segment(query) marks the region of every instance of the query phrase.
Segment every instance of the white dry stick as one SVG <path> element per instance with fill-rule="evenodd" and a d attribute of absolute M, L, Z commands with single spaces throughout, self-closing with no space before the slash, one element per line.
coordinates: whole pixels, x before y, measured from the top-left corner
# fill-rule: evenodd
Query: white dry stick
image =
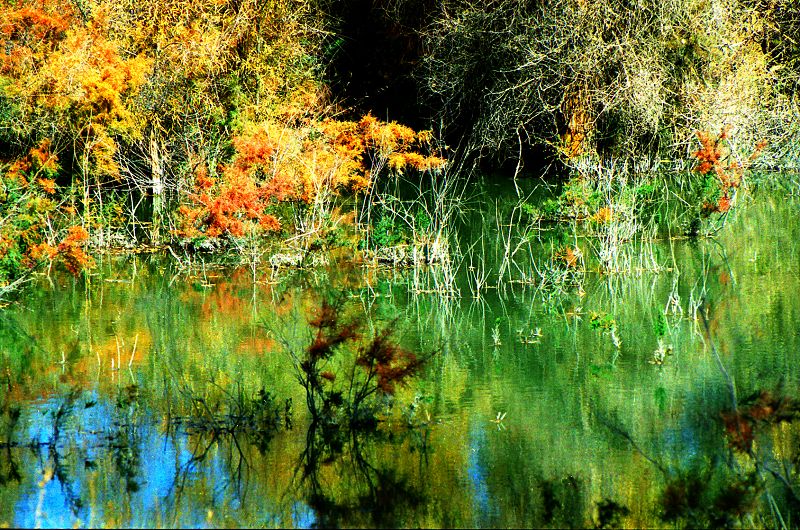
<path fill-rule="evenodd" d="M 135 337 L 134 343 L 130 359 L 128 365 L 129 369 L 131 367 L 136 351 L 138 340 L 138 333 Z"/>
<path fill-rule="evenodd" d="M 120 345 L 119 340 L 117 336 L 115 336 L 116 345 L 117 353 L 117 357 L 116 370 L 119 370 L 121 363 L 120 356 L 121 358 Z M 112 357 L 112 370 L 115 370 L 114 365 L 114 361 Z"/>

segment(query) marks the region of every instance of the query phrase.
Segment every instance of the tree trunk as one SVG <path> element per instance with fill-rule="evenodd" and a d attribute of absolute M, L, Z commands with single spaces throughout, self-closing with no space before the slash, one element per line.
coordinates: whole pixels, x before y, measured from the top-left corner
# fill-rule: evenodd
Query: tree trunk
<path fill-rule="evenodd" d="M 563 102 L 562 107 L 562 113 L 566 120 L 566 130 L 561 136 L 562 151 L 567 158 L 571 159 L 583 154 L 589 149 L 587 135 L 592 131 L 591 104 L 588 94 L 588 89 L 580 88 L 568 90 Z"/>

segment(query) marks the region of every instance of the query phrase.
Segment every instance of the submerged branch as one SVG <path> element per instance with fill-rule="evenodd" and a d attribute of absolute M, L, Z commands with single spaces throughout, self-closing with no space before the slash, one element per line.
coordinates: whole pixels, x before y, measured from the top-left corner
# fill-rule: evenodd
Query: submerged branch
<path fill-rule="evenodd" d="M 669 476 L 668 470 L 659 462 L 645 453 L 628 432 L 622 429 L 621 427 L 602 417 L 598 416 L 598 421 L 613 433 L 623 438 L 631 445 L 633 449 L 654 466 L 665 476 Z"/>
<path fill-rule="evenodd" d="M 734 414 L 738 409 L 738 403 L 736 394 L 735 383 L 723 364 L 720 356 L 716 348 L 712 338 L 708 319 L 707 315 L 708 311 L 708 305 L 705 299 L 702 304 L 704 306 L 701 311 L 699 311 L 709 345 L 713 356 L 720 371 L 724 377 L 729 390 Z"/>

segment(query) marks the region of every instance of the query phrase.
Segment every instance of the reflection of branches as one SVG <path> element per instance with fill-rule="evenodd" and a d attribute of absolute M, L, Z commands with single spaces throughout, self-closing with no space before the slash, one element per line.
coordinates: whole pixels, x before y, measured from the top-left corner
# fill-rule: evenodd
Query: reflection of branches
<path fill-rule="evenodd" d="M 641 455 L 646 460 L 656 467 L 661 473 L 668 477 L 669 473 L 665 466 L 650 456 L 645 453 L 628 432 L 619 426 L 618 422 L 614 422 L 598 415 L 598 421 L 613 433 L 625 439 L 637 453 Z"/>
<path fill-rule="evenodd" d="M 368 462 L 364 454 L 364 448 L 361 444 L 359 438 L 360 433 L 351 430 L 349 440 L 351 449 L 349 453 L 350 459 L 355 477 L 361 478 L 368 487 L 368 491 L 374 496 L 375 490 L 375 483 L 372 476 L 378 473 L 378 469 Z"/>
<path fill-rule="evenodd" d="M 8 297 L 18 289 L 25 283 L 32 279 L 26 276 L 21 276 L 12 282 L 8 284 L 0 286 L 0 302 L 4 301 Z"/>
<path fill-rule="evenodd" d="M 189 400 L 195 413 L 188 417 L 174 417 L 173 422 L 182 426 L 188 434 L 198 434 L 196 446 L 191 450 L 192 457 L 178 470 L 173 487 L 176 493 L 176 504 L 184 488 L 189 474 L 196 469 L 197 465 L 205 461 L 213 447 L 220 447 L 220 443 L 227 443 L 227 462 L 230 469 L 231 481 L 240 497 L 243 491 L 247 491 L 247 472 L 253 468 L 244 449 L 254 445 L 263 455 L 271 440 L 281 427 L 291 428 L 291 399 L 287 400 L 282 406 L 278 404 L 271 394 L 261 389 L 253 399 L 246 397 L 239 383 L 235 394 L 212 382 L 212 385 L 219 389 L 227 399 L 225 412 L 215 412 L 219 409 L 218 403 L 209 404 L 206 398 L 195 395 L 187 389 L 178 389 Z M 240 437 L 245 437 L 246 443 L 241 442 Z M 280 416 L 283 407 L 284 417 Z"/>
<path fill-rule="evenodd" d="M 197 445 L 191 451 L 191 456 L 186 463 L 179 466 L 175 473 L 172 485 L 169 489 L 173 494 L 167 498 L 168 500 L 171 496 L 172 508 L 177 520 L 178 508 L 189 478 L 189 475 L 195 471 L 197 465 L 205 460 L 210 450 L 214 445 L 218 438 L 218 433 L 211 433 L 211 439 L 207 444 L 203 444 L 203 437 L 198 437 Z"/>
<path fill-rule="evenodd" d="M 19 471 L 19 465 L 13 456 L 10 444 L 7 444 L 3 451 L 0 454 L 0 487 L 4 487 L 12 482 L 20 483 L 22 477 Z"/>
<path fill-rule="evenodd" d="M 262 388 L 251 396 L 243 391 L 241 379 L 235 382 L 235 393 L 212 380 L 207 383 L 222 394 L 221 399 L 209 401 L 209 397 L 200 396 L 186 381 L 177 386 L 177 391 L 186 401 L 191 409 L 187 416 L 173 416 L 171 406 L 168 412 L 171 423 L 183 425 L 190 434 L 206 434 L 210 433 L 231 438 L 235 446 L 239 445 L 237 435 L 246 435 L 250 437 L 261 452 L 265 452 L 270 441 L 282 426 L 291 429 L 292 399 L 288 398 L 281 404 L 272 393 Z"/>
<path fill-rule="evenodd" d="M 10 405 L 8 394 L 5 395 L 0 411 L 2 415 L 7 417 L 5 428 L 5 440 L 0 442 L 0 449 L 4 449 L 0 454 L 0 488 L 12 482 L 20 483 L 21 479 L 21 475 L 19 471 L 19 466 L 12 453 L 12 447 L 15 428 L 19 422 L 21 411 L 18 406 Z"/>
<path fill-rule="evenodd" d="M 703 323 L 710 349 L 720 371 L 724 377 L 729 390 L 734 414 L 737 409 L 737 401 L 735 385 L 734 381 L 725 368 L 722 362 L 719 354 L 712 339 L 709 323 L 707 315 L 708 311 L 707 303 L 704 300 L 703 305 L 706 306 L 699 311 Z"/>
<path fill-rule="evenodd" d="M 171 489 L 172 493 L 172 508 L 177 517 L 181 499 L 189 481 L 190 476 L 197 471 L 199 465 L 206 461 L 214 448 L 219 448 L 221 444 L 227 441 L 228 452 L 227 463 L 230 471 L 226 476 L 231 477 L 226 482 L 226 487 L 232 486 L 237 496 L 244 502 L 245 494 L 248 490 L 248 482 L 246 472 L 250 471 L 252 468 L 239 441 L 236 433 L 225 433 L 218 431 L 209 431 L 197 436 L 195 445 L 190 451 L 191 457 L 176 470 Z"/>
<path fill-rule="evenodd" d="M 398 477 L 395 469 L 376 466 L 367 456 L 367 445 L 376 442 L 377 432 L 352 429 L 344 431 L 313 422 L 307 433 L 306 446 L 298 461 L 293 480 L 301 478 L 291 493 L 297 497 L 305 497 L 310 507 L 316 511 L 318 526 L 340 526 L 346 521 L 353 523 L 353 514 L 359 512 L 368 516 L 362 524 L 380 527 L 397 525 L 393 516 L 409 506 L 416 506 L 424 500 L 420 491 L 408 484 L 407 480 Z M 349 472 L 338 475 L 338 483 L 350 479 L 346 487 L 327 488 L 319 474 L 321 466 L 336 463 Z M 353 497 L 336 497 L 338 491 L 356 492 Z"/>
<path fill-rule="evenodd" d="M 727 272 L 731 279 L 733 285 L 737 285 L 736 277 L 732 268 L 729 261 L 726 248 L 715 238 L 711 238 L 711 240 L 718 248 L 719 253 L 724 265 L 727 270 Z M 726 215 L 729 212 L 725 212 Z"/>
<path fill-rule="evenodd" d="M 72 512 L 76 516 L 84 504 L 69 477 L 69 469 L 63 461 L 59 452 L 58 447 L 65 421 L 73 413 L 75 402 L 80 394 L 79 390 L 72 388 L 53 414 L 53 427 L 50 439 L 46 442 L 40 442 L 39 448 L 46 446 L 48 450 L 48 466 L 42 465 L 43 469 L 52 471 L 52 475 L 58 479 L 62 492 Z M 49 472 L 45 471 L 46 480 Z"/>
<path fill-rule="evenodd" d="M 403 385 L 418 373 L 430 356 L 417 355 L 402 348 L 393 338 L 393 328 L 397 323 L 397 318 L 382 330 L 372 332 L 369 338 L 364 337 L 364 325 L 358 318 L 349 318 L 346 314 L 345 293 L 338 293 L 331 301 L 324 299 L 314 317 L 309 319 L 308 326 L 312 333 L 305 345 L 295 347 L 285 338 L 279 337 L 292 361 L 296 379 L 305 392 L 307 408 L 314 423 L 354 427 L 360 424 L 374 426 L 377 422 L 375 415 L 378 396 L 392 396 L 398 384 Z"/>
<path fill-rule="evenodd" d="M 731 444 L 749 456 L 753 461 L 757 475 L 762 483 L 766 485 L 765 470 L 782 483 L 795 503 L 800 503 L 800 500 L 790 479 L 788 469 L 784 466 L 785 475 L 780 473 L 769 466 L 754 449 L 752 442 L 754 436 L 752 431 L 755 418 L 747 416 L 739 411 L 739 403 L 737 398 L 734 380 L 727 371 L 713 342 L 707 314 L 709 309 L 704 300 L 704 306 L 700 313 L 707 339 L 713 355 L 719 369 L 726 381 L 730 395 L 732 412 L 723 415 L 728 432 L 732 436 Z M 773 496 L 768 489 L 765 491 L 770 509 L 782 528 L 787 527 Z M 780 409 L 784 402 L 780 402 L 776 408 L 770 402 L 769 409 L 770 414 L 777 413 L 773 408 Z M 796 416 L 790 415 L 790 419 Z M 781 417 L 776 421 L 781 421 Z"/>

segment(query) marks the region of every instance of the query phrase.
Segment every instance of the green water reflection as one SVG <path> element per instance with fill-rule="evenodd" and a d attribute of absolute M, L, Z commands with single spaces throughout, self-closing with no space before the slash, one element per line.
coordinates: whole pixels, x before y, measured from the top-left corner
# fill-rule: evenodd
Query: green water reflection
<path fill-rule="evenodd" d="M 463 297 L 446 297 L 424 288 L 437 285 L 436 271 L 378 270 L 339 265 L 323 270 L 260 272 L 254 284 L 251 270 L 225 271 L 196 267 L 190 274 L 156 257 L 105 256 L 98 273 L 87 281 L 61 276 L 41 277 L 19 302 L 0 313 L 0 363 L 3 395 L 0 455 L 0 524 L 14 526 L 529 526 L 582 527 L 599 525 L 648 526 L 710 524 L 779 525 L 774 504 L 788 526 L 796 525 L 798 511 L 789 488 L 765 469 L 756 481 L 752 464 L 729 448 L 720 414 L 732 406 L 729 393 L 697 315 L 700 298 L 707 298 L 710 333 L 740 398 L 762 390 L 800 397 L 800 203 L 780 192 L 761 192 L 731 218 L 716 240 L 677 239 L 637 245 L 659 269 L 607 275 L 589 271 L 557 295 L 527 283 L 511 283 L 473 298 L 462 283 Z M 424 374 L 384 403 L 377 430 L 331 433 L 310 424 L 287 348 L 301 351 L 312 335 L 307 323 L 330 292 L 343 293 L 349 312 L 358 312 L 369 330 L 392 324 L 405 347 L 435 353 Z M 794 480 L 800 434 L 793 421 L 766 428 L 755 448 Z M 235 422 L 235 412 L 258 397 L 263 389 L 279 412 L 270 431 Z M 725 520 L 726 499 L 716 493 L 732 486 L 751 506 Z"/>

